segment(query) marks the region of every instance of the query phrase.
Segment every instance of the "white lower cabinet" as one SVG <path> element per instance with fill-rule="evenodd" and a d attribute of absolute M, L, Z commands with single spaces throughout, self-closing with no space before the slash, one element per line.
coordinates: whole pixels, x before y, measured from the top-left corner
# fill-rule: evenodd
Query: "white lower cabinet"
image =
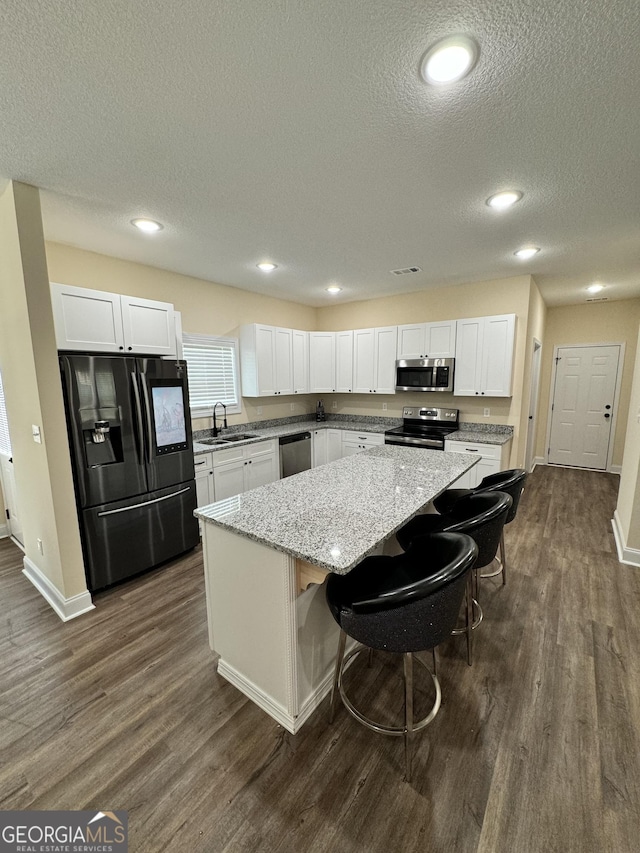
<path fill-rule="evenodd" d="M 194 456 L 194 461 L 196 488 L 197 507 L 205 506 L 214 502 L 215 498 L 212 461 L 212 453 L 199 454 Z"/>
<path fill-rule="evenodd" d="M 337 429 L 327 429 L 327 454 L 326 461 L 331 462 L 336 460 L 342 458 L 342 431 Z"/>
<path fill-rule="evenodd" d="M 326 463 L 328 461 L 327 456 L 327 429 L 320 429 L 312 430 L 312 467 L 315 468 Z"/>
<path fill-rule="evenodd" d="M 370 447 L 378 446 L 384 444 L 384 435 L 377 433 L 370 433 L 350 431 L 344 431 L 342 434 L 342 456 L 349 456 L 363 451 Z"/>
<path fill-rule="evenodd" d="M 213 453 L 213 478 L 216 501 L 223 500 L 277 480 L 279 476 L 278 444 L 274 439 L 254 444 L 222 449 Z"/>
<path fill-rule="evenodd" d="M 475 488 L 485 476 L 507 469 L 509 463 L 510 447 L 510 441 L 503 445 L 490 445 L 482 443 L 468 442 L 460 442 L 453 440 L 445 440 L 445 451 L 463 453 L 479 457 L 479 463 L 460 478 L 453 484 L 453 488 Z"/>

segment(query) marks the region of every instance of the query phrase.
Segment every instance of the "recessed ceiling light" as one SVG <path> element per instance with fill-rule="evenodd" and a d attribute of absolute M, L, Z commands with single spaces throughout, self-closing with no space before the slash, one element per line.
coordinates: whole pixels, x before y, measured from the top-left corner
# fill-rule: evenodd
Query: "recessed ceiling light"
<path fill-rule="evenodd" d="M 132 219 L 131 224 L 146 233 L 154 233 L 163 229 L 163 225 L 156 221 L 144 218 Z"/>
<path fill-rule="evenodd" d="M 261 271 L 266 272 L 271 272 L 277 268 L 277 264 L 270 262 L 261 262 L 256 265 Z"/>
<path fill-rule="evenodd" d="M 335 294 L 341 292 L 342 288 L 336 285 L 332 285 L 326 288 L 326 289 L 328 293 Z"/>
<path fill-rule="evenodd" d="M 496 210 L 503 210 L 507 209 L 523 198 L 523 193 L 515 190 L 505 191 L 493 195 L 487 199 L 486 204 Z"/>
<path fill-rule="evenodd" d="M 526 260 L 532 257 L 541 250 L 537 247 L 524 247 L 514 252 L 515 256 L 523 260 Z"/>
<path fill-rule="evenodd" d="M 440 85 L 458 81 L 471 71 L 477 60 L 479 52 L 477 44 L 469 37 L 462 35 L 458 35 L 441 40 L 428 49 L 421 62 L 421 75 L 426 82 L 436 85 Z"/>
<path fill-rule="evenodd" d="M 601 284 L 592 284 L 586 288 L 587 292 L 592 293 L 597 293 L 603 290 L 604 286 Z"/>

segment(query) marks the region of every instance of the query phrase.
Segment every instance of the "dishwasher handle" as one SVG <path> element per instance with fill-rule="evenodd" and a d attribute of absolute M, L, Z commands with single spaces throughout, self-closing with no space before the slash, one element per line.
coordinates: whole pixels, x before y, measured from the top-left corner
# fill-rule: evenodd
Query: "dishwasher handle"
<path fill-rule="evenodd" d="M 307 431 L 307 432 L 298 433 L 293 435 L 279 437 L 279 442 L 280 446 L 300 441 L 307 440 L 311 439 L 311 433 Z"/>

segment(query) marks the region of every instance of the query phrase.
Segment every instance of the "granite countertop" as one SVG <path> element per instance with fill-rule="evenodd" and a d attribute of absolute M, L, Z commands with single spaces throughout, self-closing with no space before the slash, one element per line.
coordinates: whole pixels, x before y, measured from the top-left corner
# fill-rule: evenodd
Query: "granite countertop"
<path fill-rule="evenodd" d="M 252 433 L 256 438 L 229 444 L 213 445 L 204 445 L 194 438 L 193 451 L 195 455 L 224 449 L 236 445 L 243 445 L 317 429 L 333 429 L 374 433 L 384 433 L 387 429 L 402 425 L 402 419 L 387 418 L 364 420 L 331 420 L 320 422 L 310 418 L 306 420 L 256 428 L 249 425 L 239 425 L 220 434 L 220 438 L 240 432 Z M 513 427 L 505 425 L 462 423 L 460 430 L 451 433 L 448 438 L 452 440 L 499 445 L 505 445 L 513 436 Z"/>
<path fill-rule="evenodd" d="M 387 420 L 383 423 L 373 421 L 369 422 L 360 420 L 350 421 L 346 420 L 318 422 L 311 418 L 308 420 L 276 425 L 277 426 L 253 428 L 241 425 L 237 429 L 224 431 L 217 437 L 222 438 L 235 432 L 245 432 L 258 436 L 255 438 L 230 444 L 214 445 L 204 445 L 194 438 L 193 449 L 194 454 L 221 450 L 234 445 L 243 445 L 317 429 L 335 429 L 353 431 L 365 431 L 371 433 L 383 433 L 388 429 L 394 426 L 399 426 L 402 422 L 401 418 L 394 421 Z"/>
<path fill-rule="evenodd" d="M 475 464 L 479 461 L 472 456 L 432 450 L 384 445 L 321 466 L 196 510 L 195 515 L 205 522 L 220 526 L 278 550 L 339 574 L 345 574 Z"/>

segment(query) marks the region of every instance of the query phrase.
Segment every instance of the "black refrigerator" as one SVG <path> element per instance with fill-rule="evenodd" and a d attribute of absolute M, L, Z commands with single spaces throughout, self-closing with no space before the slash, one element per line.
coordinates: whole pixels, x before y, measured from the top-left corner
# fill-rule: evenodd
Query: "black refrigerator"
<path fill-rule="evenodd" d="M 82 354 L 62 354 L 60 360 L 75 487 L 88 587 L 94 592 L 160 564 L 194 547 L 199 541 L 198 523 L 193 515 L 196 501 L 186 362 L 150 357 L 139 358 Z"/>

